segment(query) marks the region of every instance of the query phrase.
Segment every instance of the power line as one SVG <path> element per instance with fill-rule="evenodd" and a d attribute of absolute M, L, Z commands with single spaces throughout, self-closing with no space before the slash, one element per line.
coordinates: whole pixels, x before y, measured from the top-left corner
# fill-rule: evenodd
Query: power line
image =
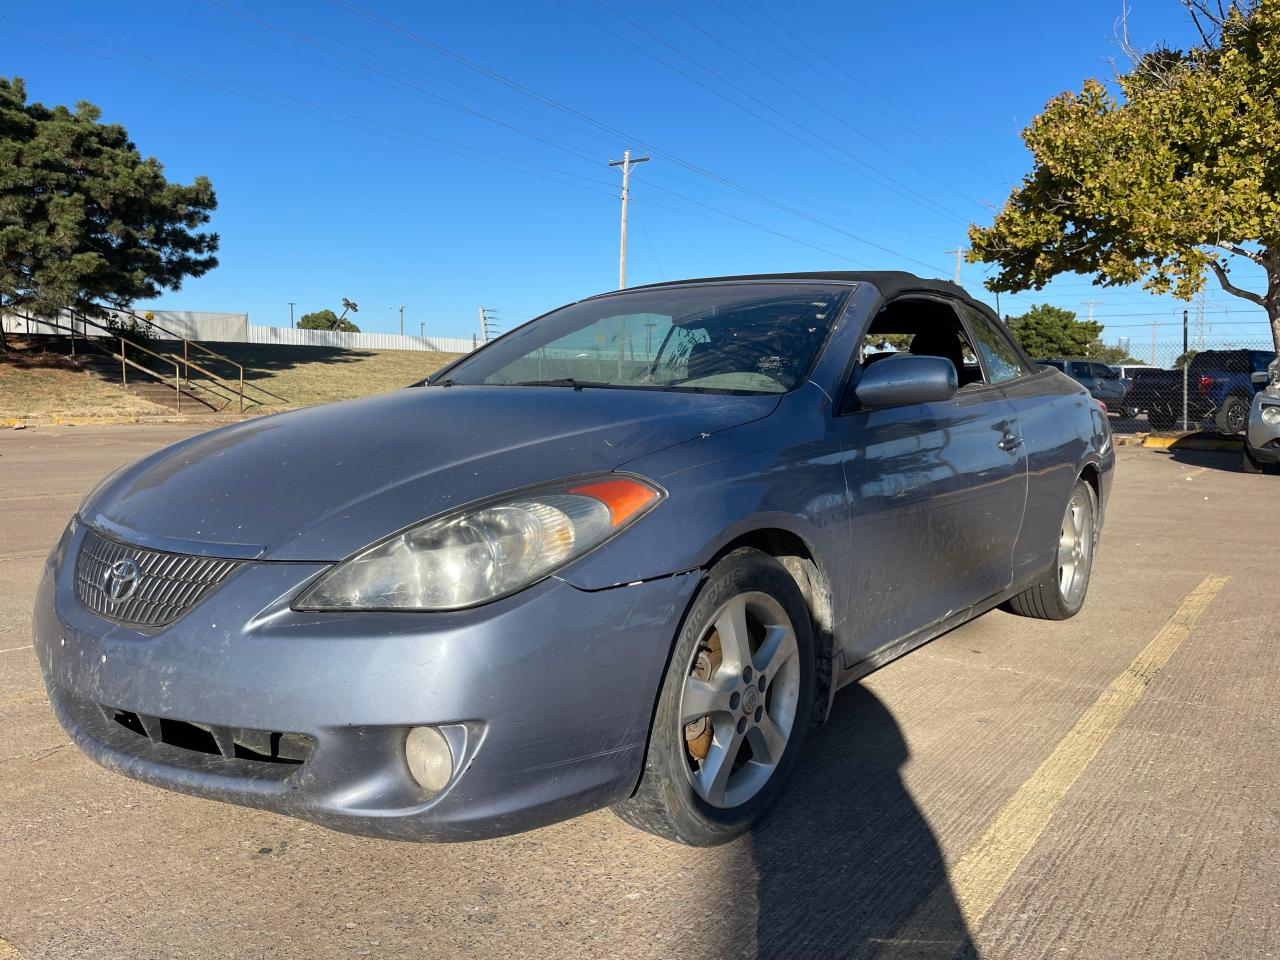
<path fill-rule="evenodd" d="M 636 217 L 635 221 L 650 252 L 660 278 L 665 281 L 667 277 L 650 236 L 645 225 L 643 218 Z"/>
<path fill-rule="evenodd" d="M 888 108 L 877 102 L 885 99 L 867 87 L 867 93 L 859 93 L 848 86 L 843 80 L 852 79 L 847 68 L 827 55 L 818 43 L 814 43 L 798 35 L 783 22 L 766 13 L 750 0 L 739 1 L 773 27 L 773 33 L 767 32 L 744 18 L 720 0 L 711 0 L 721 10 L 778 48 L 829 80 L 850 95 L 863 102 L 906 129 L 914 128 L 913 132 L 920 132 L 932 143 L 937 141 L 936 133 L 928 129 L 928 126 L 899 107 Z M 778 33 L 785 34 L 801 46 L 803 52 L 798 52 L 779 41 Z M 819 68 L 819 59 L 831 65 L 835 71 Z"/>
<path fill-rule="evenodd" d="M 272 23 L 256 16 L 236 9 L 218 0 L 204 0 L 209 4 L 266 29 L 275 31 L 358 67 L 366 71 L 390 80 L 414 92 L 515 132 L 587 162 L 593 162 L 591 157 L 539 134 L 530 132 L 484 112 L 456 101 L 390 73 L 339 50 L 333 49 L 312 38 Z M 333 0 L 341 4 L 343 0 Z"/>
<path fill-rule="evenodd" d="M 492 165 L 518 173 L 609 197 L 616 196 L 610 184 L 568 172 L 525 162 L 518 166 L 490 158 L 503 156 L 437 138 L 359 115 L 333 111 L 358 122 L 351 122 L 303 108 L 293 107 L 268 98 L 202 81 L 183 75 L 25 35 L 15 33 L 10 35 L 32 42 L 145 72 L 186 82 L 300 114 L 340 124 L 409 144 Z M 641 206 L 748 227 L 857 265 L 864 265 L 848 255 L 742 217 L 658 184 L 649 183 L 651 188 L 704 209 L 707 213 L 686 210 L 646 201 Z M 113 49 L 133 57 L 143 58 L 248 88 L 262 91 L 271 96 L 313 105 L 319 110 L 333 110 L 328 107 L 287 94 L 262 88 L 138 52 L 58 31 L 50 31 L 79 41 Z M 572 183 L 524 169 L 530 165 L 565 176 L 580 179 L 589 184 L 601 184 L 606 190 Z M 409 137 L 421 137 L 485 155 L 475 156 L 431 144 L 422 143 Z M 409 136 L 401 136 L 373 126 L 363 126 L 362 122 L 401 131 Z"/>
<path fill-rule="evenodd" d="M 238 90 L 133 62 L 79 49 L 45 39 L 18 33 L 9 35 L 31 42 L 188 83 L 262 103 L 281 109 L 335 123 L 469 160 L 483 163 L 579 189 L 591 189 L 530 171 L 529 166 L 564 177 L 574 178 L 601 187 L 590 191 L 612 197 L 612 185 L 606 181 L 584 177 L 579 174 L 529 162 L 515 164 L 503 161 L 503 155 L 430 135 L 373 118 L 341 111 L 324 104 L 250 84 L 241 81 L 120 47 L 48 28 L 40 29 L 81 42 L 112 49 L 132 57 L 145 59 L 245 88 Z M 270 97 L 292 101 L 305 107 L 300 107 L 278 102 Z"/>
<path fill-rule="evenodd" d="M 472 60 L 379 14 L 364 9 L 350 0 L 329 0 L 336 4 L 383 27 L 539 101 L 578 118 L 617 138 L 642 145 L 652 154 L 662 157 L 681 167 L 718 182 L 772 206 L 899 258 L 936 271 L 936 265 L 929 264 L 867 239 L 775 199 L 766 194 L 657 147 L 652 141 L 623 131 Z M 215 0 L 207 2 L 291 36 L 288 31 L 246 14 L 241 14 Z M 327 49 L 313 41 L 306 41 L 320 49 Z M 508 124 L 502 124 L 512 129 L 517 129 Z"/>
<path fill-rule="evenodd" d="M 753 94 L 734 81 L 713 70 L 700 60 L 686 53 L 631 18 L 611 7 L 603 0 L 593 1 L 641 33 L 688 61 L 732 89 L 801 130 L 807 137 L 802 137 L 730 97 L 682 69 L 608 27 L 569 4 L 567 0 L 559 0 L 561 5 L 652 59 L 733 106 L 855 173 L 868 176 L 859 166 L 882 178 L 881 186 L 885 186 L 907 199 L 966 222 L 966 218 L 880 170 L 860 157 L 850 155 L 839 145 Z M 824 145 L 827 149 L 815 148 L 814 141 Z"/>
<path fill-rule="evenodd" d="M 303 115 L 313 117 L 475 162 L 479 162 L 568 187 L 607 196 L 616 196 L 608 182 L 524 160 L 518 165 L 507 162 L 504 155 L 436 137 L 380 120 L 339 110 L 320 103 L 107 43 L 41 26 L 45 31 L 79 42 L 113 50 L 135 59 L 125 60 L 22 34 L 11 34 L 27 41 L 204 87 Z M 651 181 L 651 188 L 710 212 L 700 213 L 646 201 L 644 205 L 686 216 L 695 216 L 744 226 L 794 243 L 856 265 L 868 266 L 849 255 L 732 213 Z M 888 253 L 933 269 L 930 265 L 864 239 L 786 205 L 774 203 L 780 208 Z M 218 81 L 210 82 L 137 63 L 139 58 Z M 548 172 L 543 174 L 532 171 L 530 166 Z M 582 182 L 566 182 L 561 176 Z M 315 46 L 325 52 L 330 52 L 320 44 Z M 501 125 L 523 132 L 509 124 Z M 14 18 L 0 17 L 18 23 Z"/>
<path fill-rule="evenodd" d="M 949 185 L 895 150 L 866 133 L 861 127 L 851 123 L 843 116 L 827 108 L 787 81 L 730 45 L 718 35 L 707 30 L 664 0 L 656 1 L 677 17 L 715 42 L 791 93 L 876 147 L 958 196 L 986 209 L 986 205 Z M 739 16 L 739 21 L 745 23 Z"/>

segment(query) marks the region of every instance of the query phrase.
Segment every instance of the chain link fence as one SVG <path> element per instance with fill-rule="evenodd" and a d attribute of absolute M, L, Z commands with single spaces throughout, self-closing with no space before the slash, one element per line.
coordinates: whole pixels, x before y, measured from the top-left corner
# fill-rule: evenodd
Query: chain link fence
<path fill-rule="evenodd" d="M 1181 343 L 1155 344 L 1140 358 L 1109 364 L 1096 360 L 1070 358 L 1036 357 L 1038 362 L 1056 367 L 1086 387 L 1095 398 L 1106 405 L 1114 433 L 1201 431 L 1230 435 L 1244 433 L 1253 396 L 1267 385 L 1269 367 L 1277 357 L 1271 338 L 1217 338 L 1194 343 L 1185 351 Z"/>

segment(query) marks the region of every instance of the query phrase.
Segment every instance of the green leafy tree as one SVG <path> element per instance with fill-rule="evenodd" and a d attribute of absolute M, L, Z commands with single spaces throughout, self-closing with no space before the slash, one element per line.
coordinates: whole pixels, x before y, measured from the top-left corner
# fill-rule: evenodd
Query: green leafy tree
<path fill-rule="evenodd" d="M 100 317 L 117 308 L 179 288 L 184 278 L 199 276 L 216 267 L 217 234 L 202 231 L 217 203 L 209 180 L 199 176 L 189 185 L 168 182 L 156 158 L 143 158 L 121 125 L 101 123 L 99 108 L 82 101 L 73 109 L 28 103 L 23 80 L 0 78 L 0 306 L 51 314 L 64 307 Z"/>
<path fill-rule="evenodd" d="M 1106 345 L 1098 341 L 1091 345 L 1089 351 L 1086 355 L 1089 359 L 1093 359 L 1109 365 L 1130 364 L 1136 364 L 1141 362 L 1136 359 L 1124 348 Z"/>
<path fill-rule="evenodd" d="M 1280 349 L 1280 149 L 1280 117 L 1275 96 L 1280 86 L 1280 0 L 1244 0 L 1212 5 L 1204 0 L 1184 0 L 1202 41 L 1188 51 L 1160 49 L 1141 54 L 1126 44 L 1131 69 L 1116 78 L 1115 92 L 1097 80 L 1086 80 L 1081 91 L 1054 97 L 1022 134 L 1033 156 L 1033 167 L 989 227 L 971 226 L 969 260 L 996 263 L 1000 269 L 987 284 L 993 291 L 1039 289 L 1065 271 L 1092 275 L 1100 286 L 1141 283 L 1152 292 L 1190 299 L 1202 288 L 1210 271 L 1225 291 L 1264 308 Z M 1248 290 L 1232 281 L 1232 266 L 1248 261 L 1265 276 L 1265 290 Z"/>
<path fill-rule="evenodd" d="M 327 308 L 303 315 L 299 321 L 299 328 L 304 329 L 349 332 L 355 333 L 360 332 L 358 326 L 344 317 L 340 317 L 332 310 Z"/>
<path fill-rule="evenodd" d="M 1056 357 L 1092 357 L 1103 326 L 1096 322 L 1078 320 L 1075 312 L 1046 304 L 1032 306 L 1024 315 L 1008 318 L 1008 328 L 1031 357 L 1043 358 Z"/>

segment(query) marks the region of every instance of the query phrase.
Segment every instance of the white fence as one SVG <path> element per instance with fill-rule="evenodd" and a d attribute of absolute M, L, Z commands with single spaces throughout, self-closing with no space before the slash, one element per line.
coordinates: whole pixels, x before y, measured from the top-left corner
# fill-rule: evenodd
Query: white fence
<path fill-rule="evenodd" d="M 325 346 L 346 349 L 411 350 L 468 353 L 477 346 L 471 338 L 417 337 L 383 333 L 356 333 L 248 325 L 248 342 L 262 344 L 283 344 L 313 346 Z"/>
<path fill-rule="evenodd" d="M 216 342 L 321 346 L 344 349 L 403 350 L 460 353 L 468 353 L 476 348 L 478 338 L 418 337 L 384 333 L 352 333 L 251 325 L 246 314 L 170 311 L 155 311 L 153 315 L 157 336 L 164 338 L 173 335 L 199 341 Z M 66 331 L 35 318 L 0 314 L 0 328 L 9 333 L 36 334 L 58 334 Z M 101 329 L 74 321 L 77 332 L 87 336 L 100 336 Z M 60 316 L 56 321 L 65 326 L 74 323 L 68 316 Z"/>
<path fill-rule="evenodd" d="M 231 342 L 246 342 L 249 324 L 248 313 L 201 312 L 197 311 L 152 311 L 152 317 L 155 325 L 166 333 L 191 340 Z"/>

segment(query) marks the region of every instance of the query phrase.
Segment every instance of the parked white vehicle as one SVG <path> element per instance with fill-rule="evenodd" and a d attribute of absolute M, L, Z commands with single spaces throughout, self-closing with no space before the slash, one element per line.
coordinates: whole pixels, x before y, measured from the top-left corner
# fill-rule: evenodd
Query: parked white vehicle
<path fill-rule="evenodd" d="M 1247 473 L 1262 473 L 1268 464 L 1280 463 L 1280 358 L 1271 363 L 1266 373 L 1254 374 L 1256 378 L 1266 377 L 1267 386 L 1253 397 L 1247 426 L 1242 461 L 1243 470 Z"/>

